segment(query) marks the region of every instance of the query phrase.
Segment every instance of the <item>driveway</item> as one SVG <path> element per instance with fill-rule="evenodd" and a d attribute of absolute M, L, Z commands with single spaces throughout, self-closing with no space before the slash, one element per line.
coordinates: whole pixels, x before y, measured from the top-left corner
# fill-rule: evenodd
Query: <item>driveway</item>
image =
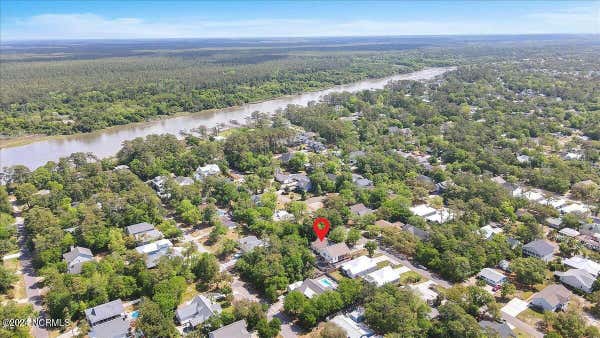
<path fill-rule="evenodd" d="M 530 325 L 520 320 L 501 311 L 501 318 L 505 320 L 510 326 L 518 329 L 525 333 L 530 337 L 539 338 L 543 338 L 544 334 L 538 331 Z"/>
<path fill-rule="evenodd" d="M 501 310 L 502 312 L 514 317 L 518 316 L 519 314 L 528 308 L 528 303 L 522 300 L 517 298 L 514 298 L 506 304 Z"/>
<path fill-rule="evenodd" d="M 241 280 L 238 276 L 234 276 L 232 284 L 231 284 L 234 300 L 238 300 L 245 299 L 253 301 L 260 302 L 261 300 L 257 292 L 247 283 Z"/>
<path fill-rule="evenodd" d="M 15 219 L 15 225 L 17 229 L 20 252 L 19 258 L 21 267 L 21 272 L 23 277 L 27 299 L 30 304 L 32 304 L 34 310 L 38 312 L 40 317 L 45 317 L 45 313 L 43 305 L 43 296 L 47 290 L 42 285 L 42 279 L 37 276 L 31 260 L 31 253 L 28 249 L 26 243 L 24 224 L 24 220 L 21 216 L 21 207 L 17 205 L 14 196 L 11 196 L 10 202 L 11 201 L 13 212 Z M 39 338 L 45 338 L 50 336 L 47 330 L 41 327 L 33 326 L 31 329 L 34 337 Z"/>
<path fill-rule="evenodd" d="M 284 296 L 280 296 L 278 301 L 272 304 L 269 308 L 267 312 L 267 316 L 269 320 L 274 318 L 278 318 L 282 321 L 280 335 L 286 338 L 290 338 L 297 337 L 303 334 L 304 330 L 299 326 L 293 323 L 292 321 L 283 311 Z"/>

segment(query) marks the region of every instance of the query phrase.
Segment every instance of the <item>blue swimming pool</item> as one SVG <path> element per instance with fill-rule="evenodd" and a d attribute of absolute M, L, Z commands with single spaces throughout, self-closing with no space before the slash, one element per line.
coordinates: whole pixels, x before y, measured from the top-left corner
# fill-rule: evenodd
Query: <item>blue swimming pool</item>
<path fill-rule="evenodd" d="M 321 284 L 325 286 L 326 287 L 333 288 L 334 286 L 333 282 L 327 278 L 323 278 L 319 280 Z"/>
<path fill-rule="evenodd" d="M 137 319 L 139 316 L 139 311 L 135 310 L 137 311 L 133 311 L 131 314 L 131 318 L 133 319 Z"/>

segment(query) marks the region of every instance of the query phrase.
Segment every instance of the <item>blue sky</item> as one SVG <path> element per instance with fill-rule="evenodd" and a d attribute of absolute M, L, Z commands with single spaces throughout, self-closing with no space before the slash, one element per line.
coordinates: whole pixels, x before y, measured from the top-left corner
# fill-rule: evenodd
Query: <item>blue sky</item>
<path fill-rule="evenodd" d="M 264 37 L 406 35 L 487 34 L 600 33 L 600 1 L 442 1 L 369 1 L 334 1 L 322 2 L 300 1 L 161 1 L 138 1 L 134 0 L 114 1 L 18 1 L 2 0 L 0 4 L 0 39 L 5 40 L 107 38 L 159 38 Z"/>

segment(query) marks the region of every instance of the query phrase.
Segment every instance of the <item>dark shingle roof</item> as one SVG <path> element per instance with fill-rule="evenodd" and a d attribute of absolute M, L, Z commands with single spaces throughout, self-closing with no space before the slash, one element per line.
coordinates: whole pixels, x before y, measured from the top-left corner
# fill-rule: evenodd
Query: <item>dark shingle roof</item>
<path fill-rule="evenodd" d="M 117 316 L 124 312 L 124 308 L 121 299 L 117 299 L 110 302 L 91 308 L 85 310 L 86 317 L 92 325 L 97 322 Z"/>
<path fill-rule="evenodd" d="M 555 249 L 555 246 L 554 246 L 549 242 L 545 240 L 539 239 L 528 243 L 523 246 L 523 249 L 526 250 L 533 252 L 543 257 L 554 253 Z"/>
<path fill-rule="evenodd" d="M 146 222 L 136 224 L 126 227 L 127 234 L 134 235 L 139 233 L 146 232 L 150 231 L 154 229 L 153 225 Z"/>
<path fill-rule="evenodd" d="M 209 333 L 209 338 L 249 338 L 252 336 L 248 332 L 246 328 L 246 324 L 245 320 L 241 320 L 228 325 L 227 325 Z"/>

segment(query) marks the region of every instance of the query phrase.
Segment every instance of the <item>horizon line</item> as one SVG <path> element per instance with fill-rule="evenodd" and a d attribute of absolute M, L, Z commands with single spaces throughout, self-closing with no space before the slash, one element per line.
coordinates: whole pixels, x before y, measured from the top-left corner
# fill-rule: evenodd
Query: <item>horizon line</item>
<path fill-rule="evenodd" d="M 419 38 L 420 37 L 500 37 L 523 36 L 600 36 L 600 32 L 588 32 L 584 33 L 505 33 L 483 34 L 418 34 L 396 35 L 334 35 L 312 36 L 265 36 L 243 37 L 186 37 L 161 37 L 154 38 L 150 37 L 130 38 L 57 38 L 25 39 L 7 39 L 0 37 L 0 46 L 6 42 L 33 42 L 64 41 L 137 41 L 144 40 L 148 41 L 155 40 L 244 40 L 263 39 L 267 38 L 274 39 L 307 39 L 330 38 L 397 38 L 402 37 L 406 38 L 413 37 Z"/>

